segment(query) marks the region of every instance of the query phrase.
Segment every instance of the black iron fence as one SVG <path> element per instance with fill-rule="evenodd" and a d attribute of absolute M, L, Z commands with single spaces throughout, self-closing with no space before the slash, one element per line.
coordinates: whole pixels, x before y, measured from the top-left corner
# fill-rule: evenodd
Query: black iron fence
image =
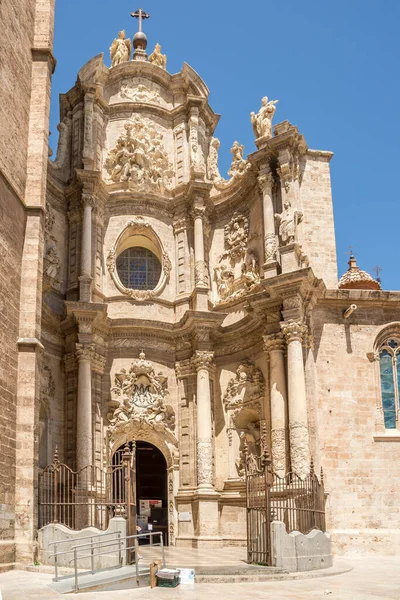
<path fill-rule="evenodd" d="M 322 468 L 320 478 L 315 474 L 312 460 L 309 474 L 302 478 L 294 473 L 289 473 L 282 478 L 273 472 L 268 452 L 264 451 L 263 456 L 246 455 L 245 461 L 246 481 L 247 513 L 247 540 L 248 562 L 272 566 L 271 543 L 271 523 L 275 520 L 285 523 L 287 532 L 296 531 L 306 534 L 315 529 L 326 531 L 324 482 Z"/>
<path fill-rule="evenodd" d="M 135 461 L 135 449 L 131 450 L 127 446 L 121 455 L 120 464 L 112 465 L 103 469 L 99 467 L 89 465 L 78 471 L 74 471 L 69 467 L 59 461 L 57 449 L 52 464 L 39 472 L 38 485 L 38 522 L 39 528 L 51 523 L 60 523 L 74 530 L 78 530 L 91 526 L 103 530 L 107 529 L 110 519 L 114 516 L 125 516 L 128 521 L 128 535 L 136 534 L 136 509 L 135 492 L 136 484 Z"/>

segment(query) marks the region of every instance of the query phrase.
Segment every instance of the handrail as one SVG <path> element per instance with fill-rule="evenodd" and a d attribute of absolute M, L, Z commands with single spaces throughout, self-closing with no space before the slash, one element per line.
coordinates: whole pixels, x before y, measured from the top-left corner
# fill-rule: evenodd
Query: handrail
<path fill-rule="evenodd" d="M 58 556 L 74 552 L 75 548 L 85 547 L 90 546 L 92 550 L 92 561 L 91 559 L 92 567 L 93 572 L 94 557 L 93 550 L 93 540 L 106 535 L 111 535 L 113 534 L 116 539 L 113 545 L 119 544 L 119 560 L 122 564 L 121 548 L 119 542 L 121 538 L 121 532 L 119 531 L 117 532 L 112 532 L 112 533 L 89 536 L 80 539 L 89 539 L 91 540 L 90 544 L 84 544 L 76 546 L 72 546 L 69 550 L 61 552 L 57 552 L 57 542 L 50 543 L 54 545 L 54 554 L 50 554 L 48 558 L 54 556 L 55 576 L 55 581 L 58 581 Z M 79 541 L 79 539 L 76 540 L 69 540 L 71 542 L 75 541 Z M 61 543 L 65 543 L 67 540 L 66 540 Z"/>
<path fill-rule="evenodd" d="M 115 534 L 120 533 L 122 532 L 115 531 L 111 532 L 99 534 L 94 534 L 90 536 L 80 537 L 82 538 L 76 538 L 73 540 L 62 540 L 51 542 L 47 545 L 49 546 L 52 545 L 56 545 L 68 543 L 71 543 L 71 541 L 79 541 L 87 539 L 91 539 L 96 536 L 97 538 L 112 535 L 117 535 Z"/>
<path fill-rule="evenodd" d="M 162 532 L 150 531 L 152 532 L 126 536 L 122 538 L 120 532 L 114 533 L 115 539 L 98 541 L 98 537 L 104 537 L 104 535 L 94 536 L 87 536 L 87 539 L 91 539 L 90 543 L 75 545 L 69 550 L 61 552 L 57 552 L 57 548 L 55 548 L 55 581 L 58 581 L 58 566 L 57 557 L 66 554 L 73 552 L 74 556 L 69 562 L 74 562 L 75 593 L 79 592 L 78 577 L 78 563 L 79 559 L 91 558 L 91 573 L 95 574 L 94 563 L 94 555 L 96 550 L 97 556 L 101 556 L 109 553 L 109 551 L 104 552 L 100 552 L 101 549 L 113 546 L 118 546 L 119 560 L 119 567 L 123 567 L 122 554 L 123 542 L 130 540 L 135 540 L 132 546 L 124 546 L 125 551 L 134 550 L 134 556 L 137 584 L 139 584 L 139 558 L 137 553 L 138 549 L 138 539 L 149 537 L 151 546 L 160 546 L 162 555 L 162 566 L 165 567 L 165 556 Z M 85 549 L 90 549 L 90 554 L 78 556 L 78 552 Z M 160 536 L 160 543 L 153 543 L 153 536 Z"/>

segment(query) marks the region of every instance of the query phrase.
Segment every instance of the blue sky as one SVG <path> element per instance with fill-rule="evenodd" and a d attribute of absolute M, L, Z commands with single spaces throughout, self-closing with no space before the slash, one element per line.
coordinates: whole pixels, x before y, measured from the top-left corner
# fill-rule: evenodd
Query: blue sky
<path fill-rule="evenodd" d="M 400 88 L 399 69 L 400 57 L 398 27 L 400 20 L 400 2 L 396 0 L 334 0 L 237 1 L 143 0 L 142 8 L 152 15 L 143 25 L 149 40 L 149 51 L 158 41 L 167 55 L 169 73 L 177 72 L 186 61 L 199 73 L 210 89 L 210 105 L 222 116 L 215 135 L 221 139 L 220 168 L 224 175 L 230 164 L 229 148 L 236 139 L 245 146 L 245 154 L 255 150 L 253 133 L 249 118 L 250 111 L 258 110 L 262 95 L 279 101 L 274 123 L 287 119 L 303 133 L 310 148 L 331 150 L 335 153 L 331 166 L 339 274 L 347 269 L 349 244 L 355 249 L 359 266 L 372 273 L 374 265 L 380 265 L 383 289 L 400 290 L 399 250 L 400 210 L 398 177 L 400 160 L 398 107 Z M 109 66 L 109 46 L 119 30 L 124 28 L 131 38 L 137 29 L 137 22 L 128 15 L 139 7 L 131 0 L 56 0 L 55 56 L 58 62 L 53 81 L 51 122 L 52 144 L 56 141 L 58 117 L 58 95 L 73 86 L 79 69 L 94 55 L 105 52 L 105 62 Z"/>

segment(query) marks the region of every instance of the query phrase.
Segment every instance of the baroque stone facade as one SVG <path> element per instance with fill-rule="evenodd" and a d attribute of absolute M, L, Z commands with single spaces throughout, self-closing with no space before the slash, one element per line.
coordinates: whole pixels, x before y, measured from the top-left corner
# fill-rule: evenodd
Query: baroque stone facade
<path fill-rule="evenodd" d="M 4 237 L 11 251 L 0 272 L 2 293 L 9 292 L 14 310 L 3 309 L 2 318 L 9 325 L 1 336 L 9 363 L 0 355 L 1 368 L 8 373 L 1 391 L 9 422 L 1 429 L 3 477 L 9 467 L 11 476 L 1 481 L 2 528 L 7 565 L 32 560 L 37 522 L 37 470 L 51 460 L 57 442 L 61 460 L 73 469 L 111 464 L 119 449 L 132 441 L 152 443 L 165 457 L 169 543 L 193 547 L 246 543 L 243 453 L 260 454 L 262 433 L 279 476 L 291 471 L 305 477 L 312 457 L 317 473 L 323 465 L 326 480 L 328 524 L 337 551 L 397 553 L 400 542 L 397 514 L 399 477 L 386 466 L 400 447 L 398 413 L 387 416 L 381 397 L 379 359 L 399 338 L 400 293 L 380 290 L 352 272 L 341 281 L 353 281 L 351 290 L 338 285 L 329 168 L 332 153 L 309 149 L 303 135 L 287 121 L 272 125 L 278 102 L 263 98 L 260 110 L 251 116 L 257 150 L 246 158 L 243 145 L 234 142 L 228 180 L 222 179 L 218 167 L 219 140 L 214 136 L 218 118 L 208 103 L 208 87 L 188 64 L 172 77 L 159 44 L 148 58 L 143 37 L 135 35 L 133 45 L 122 30 L 111 44 L 111 62 L 98 55 L 81 68 L 75 86 L 61 97 L 60 145 L 54 162 L 33 152 L 37 171 L 47 176 L 47 189 L 31 179 L 26 157 L 41 144 L 48 129 L 48 89 L 32 80 L 33 96 L 21 94 L 27 112 L 46 106 L 38 124 L 14 114 L 25 137 L 20 161 L 0 162 Z M 49 87 L 53 64 L 51 55 L 52 7 L 50 0 L 45 11 L 49 32 L 37 62 Z M 33 60 L 25 53 L 24 73 Z M 13 190 L 6 183 L 14 172 Z M 33 21 L 26 24 L 33 36 Z"/>

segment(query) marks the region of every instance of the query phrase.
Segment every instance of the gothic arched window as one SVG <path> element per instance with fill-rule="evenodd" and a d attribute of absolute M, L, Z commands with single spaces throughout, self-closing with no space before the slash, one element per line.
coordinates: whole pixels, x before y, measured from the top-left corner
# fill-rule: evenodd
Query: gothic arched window
<path fill-rule="evenodd" d="M 126 288 L 136 290 L 154 290 L 159 282 L 162 268 L 160 262 L 154 253 L 146 248 L 135 246 L 125 250 L 116 258 L 116 268 L 121 282 Z"/>
<path fill-rule="evenodd" d="M 400 339 L 389 338 L 380 346 L 379 353 L 380 373 L 382 400 L 385 428 L 388 429 L 396 429 L 396 414 L 400 407 L 399 403 L 400 389 Z"/>

